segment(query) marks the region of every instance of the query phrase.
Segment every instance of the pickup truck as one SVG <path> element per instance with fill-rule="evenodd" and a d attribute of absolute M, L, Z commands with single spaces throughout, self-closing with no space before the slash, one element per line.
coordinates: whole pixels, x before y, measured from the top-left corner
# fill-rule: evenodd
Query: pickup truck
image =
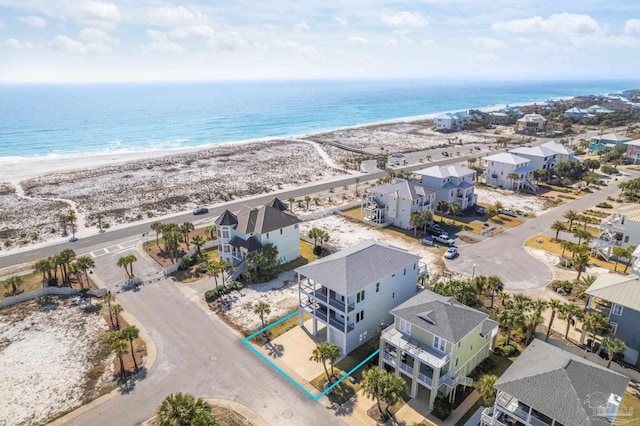
<path fill-rule="evenodd" d="M 512 217 L 517 217 L 517 214 L 510 210 L 511 209 L 506 209 L 502 208 L 498 210 L 498 213 L 504 215 Z"/>
<path fill-rule="evenodd" d="M 433 236 L 433 240 L 441 243 L 448 246 L 453 246 L 455 243 L 455 241 L 449 237 L 447 233 L 441 233 L 443 234 Z"/>

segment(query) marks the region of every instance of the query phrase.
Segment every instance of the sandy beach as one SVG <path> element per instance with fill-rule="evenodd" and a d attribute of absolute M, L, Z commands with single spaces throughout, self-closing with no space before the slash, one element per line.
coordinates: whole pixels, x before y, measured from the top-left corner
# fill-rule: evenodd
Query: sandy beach
<path fill-rule="evenodd" d="M 4 160 L 0 172 L 0 212 L 3 218 L 0 228 L 0 250 L 12 250 L 63 238 L 59 216 L 73 210 L 77 214 L 78 234 L 96 226 L 95 214 L 102 213 L 108 226 L 114 227 L 190 210 L 198 206 L 208 205 L 353 174 L 360 174 L 354 169 L 364 157 L 397 152 L 409 152 L 444 147 L 462 151 L 465 145 L 494 144 L 498 136 L 496 130 L 480 132 L 463 131 L 447 134 L 434 131 L 431 115 L 346 128 L 300 137 L 227 143 L 198 147 L 160 151 L 103 154 L 98 155 Z"/>

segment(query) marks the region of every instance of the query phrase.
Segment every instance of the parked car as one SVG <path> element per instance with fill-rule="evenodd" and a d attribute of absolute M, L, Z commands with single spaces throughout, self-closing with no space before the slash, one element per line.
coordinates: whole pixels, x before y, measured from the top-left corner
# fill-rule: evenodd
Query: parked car
<path fill-rule="evenodd" d="M 512 210 L 503 208 L 498 210 L 498 213 L 504 215 L 512 217 L 517 217 L 517 216 L 516 212 L 515 214 Z"/>
<path fill-rule="evenodd" d="M 450 154 L 446 151 L 443 151 L 442 154 L 443 156 L 448 157 L 449 155 Z"/>
<path fill-rule="evenodd" d="M 439 235 L 443 232 L 441 228 L 438 224 L 433 224 L 426 228 L 427 232 L 428 232 L 433 235 Z"/>
<path fill-rule="evenodd" d="M 422 238 L 422 244 L 426 245 L 433 246 L 434 242 L 433 239 L 434 238 L 430 236 L 426 236 Z"/>
<path fill-rule="evenodd" d="M 448 246 L 453 246 L 455 243 L 455 241 L 449 237 L 447 233 L 441 233 L 443 234 L 433 236 L 433 240 L 441 243 Z"/>
<path fill-rule="evenodd" d="M 482 206 L 476 206 L 475 211 L 477 215 L 484 216 L 486 213 L 486 208 Z"/>
<path fill-rule="evenodd" d="M 205 214 L 209 212 L 208 208 L 202 207 L 198 208 L 196 208 L 193 212 L 194 215 L 200 215 Z"/>
<path fill-rule="evenodd" d="M 475 146 L 474 149 L 480 151 L 481 150 L 480 146 Z"/>
<path fill-rule="evenodd" d="M 390 156 L 392 157 L 399 158 L 403 158 L 404 156 L 404 154 L 400 153 L 394 153 Z"/>
<path fill-rule="evenodd" d="M 458 252 L 456 247 L 449 247 L 445 253 L 444 256 L 446 259 L 452 259 L 458 256 L 459 253 Z"/>

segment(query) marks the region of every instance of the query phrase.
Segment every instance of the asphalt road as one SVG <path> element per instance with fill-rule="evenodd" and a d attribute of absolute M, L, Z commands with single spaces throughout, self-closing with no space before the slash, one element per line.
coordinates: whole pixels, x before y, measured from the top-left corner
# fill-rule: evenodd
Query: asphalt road
<path fill-rule="evenodd" d="M 550 266 L 528 254 L 523 247 L 525 241 L 548 230 L 551 224 L 557 220 L 564 220 L 562 216 L 570 209 L 580 212 L 585 210 L 604 200 L 609 196 L 619 192 L 618 184 L 626 179 L 637 177 L 638 173 L 630 172 L 624 172 L 630 175 L 611 182 L 608 186 L 563 205 L 558 206 L 538 217 L 528 220 L 518 227 L 508 229 L 502 233 L 478 243 L 460 246 L 459 251 L 460 255 L 456 259 L 444 261 L 448 269 L 468 276 L 477 275 L 482 275 L 486 276 L 497 275 L 501 277 L 507 290 L 530 290 L 543 287 L 553 280 L 553 276 Z"/>
<path fill-rule="evenodd" d="M 146 376 L 133 387 L 84 413 L 68 423 L 73 425 L 112 426 L 137 424 L 153 416 L 155 409 L 169 393 L 180 391 L 208 398 L 218 398 L 236 401 L 250 408 L 272 425 L 339 425 L 344 424 L 332 411 L 305 395 L 242 344 L 241 339 L 216 317 L 197 304 L 196 297 L 180 291 L 178 285 L 163 279 L 144 284 L 138 291 L 119 291 L 124 275 L 122 269 L 115 267 L 116 258 L 136 249 L 132 246 L 117 253 L 104 254 L 96 258 L 95 272 L 111 289 L 120 304 L 143 325 L 157 346 L 157 359 Z M 155 263 L 138 254 L 134 269 L 138 277 L 156 276 L 161 270 Z"/>

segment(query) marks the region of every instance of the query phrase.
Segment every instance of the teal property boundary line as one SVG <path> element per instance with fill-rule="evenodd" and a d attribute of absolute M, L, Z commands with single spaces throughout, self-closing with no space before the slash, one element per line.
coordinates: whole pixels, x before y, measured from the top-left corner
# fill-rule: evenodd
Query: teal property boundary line
<path fill-rule="evenodd" d="M 296 311 L 271 324 L 243 339 L 242 343 L 274 369 L 299 389 L 313 400 L 317 400 L 332 390 L 336 386 L 349 377 L 356 371 L 374 357 L 379 354 L 379 349 L 376 350 L 365 359 L 325 390 L 318 395 L 314 395 L 306 389 L 299 383 L 257 350 L 253 346 L 249 341 L 249 340 L 258 335 L 284 321 L 298 314 L 299 310 Z"/>

